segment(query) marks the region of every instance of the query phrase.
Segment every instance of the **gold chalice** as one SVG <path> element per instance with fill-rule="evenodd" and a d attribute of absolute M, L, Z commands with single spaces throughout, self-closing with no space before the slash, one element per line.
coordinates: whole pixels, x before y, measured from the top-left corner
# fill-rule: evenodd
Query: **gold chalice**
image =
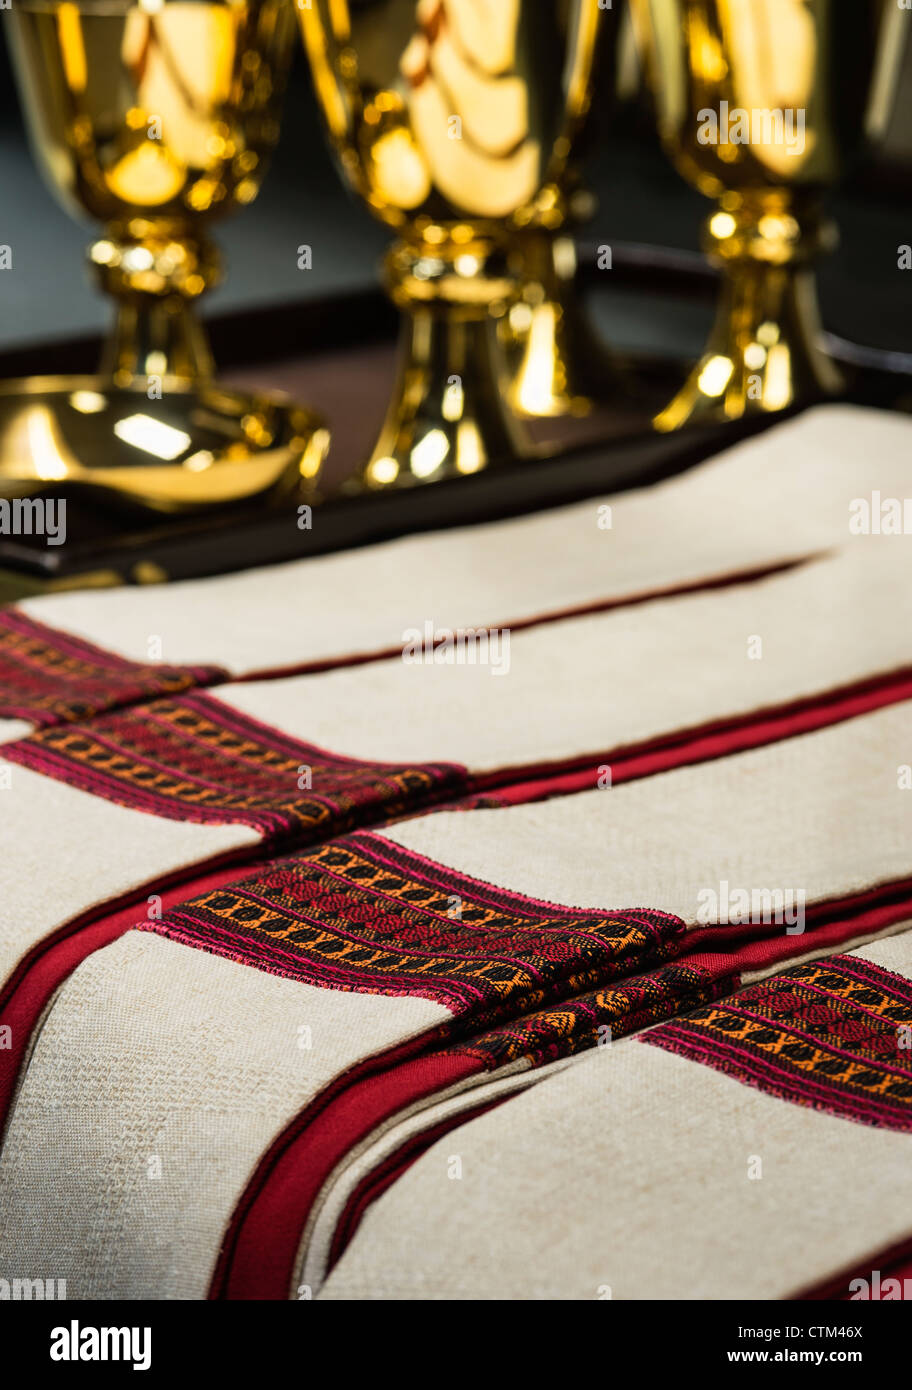
<path fill-rule="evenodd" d="M 518 293 L 508 312 L 498 323 L 498 335 L 512 372 L 508 400 L 515 413 L 530 418 L 588 414 L 594 400 L 605 399 L 621 390 L 618 365 L 593 329 L 577 288 L 576 231 L 596 213 L 596 199 L 581 179 L 578 164 L 604 129 L 616 106 L 618 53 L 621 15 L 620 6 L 606 7 L 598 30 L 592 77 L 569 93 L 575 166 L 565 168 L 555 187 L 533 207 L 521 211 L 515 239 Z"/>
<path fill-rule="evenodd" d="M 512 229 L 532 225 L 559 204 L 561 181 L 590 86 L 596 41 L 604 12 L 595 0 L 320 0 L 299 0 L 299 13 L 320 104 L 345 177 L 376 216 L 399 233 L 386 261 L 386 280 L 395 304 L 405 312 L 398 380 L 381 434 L 370 458 L 349 483 L 350 488 L 396 487 L 475 473 L 496 461 L 530 450 L 505 398 L 510 382 L 492 327 L 517 294 L 516 267 L 511 263 Z"/>
<path fill-rule="evenodd" d="M 576 243 L 564 213 L 553 231 L 531 230 L 519 234 L 516 240 L 518 292 L 507 313 L 498 323 L 498 337 L 511 370 L 508 399 L 511 409 L 522 418 L 547 418 L 588 413 L 599 384 L 603 389 L 611 377 L 605 353 L 587 321 L 576 287 L 577 263 Z"/>
<path fill-rule="evenodd" d="M 328 445 L 327 431 L 311 413 L 270 395 L 248 396 L 216 385 L 206 333 L 195 312 L 196 300 L 221 278 L 219 255 L 208 235 L 209 223 L 254 200 L 278 134 L 280 97 L 296 36 L 290 0 L 17 0 L 6 21 L 31 140 L 49 183 L 68 209 L 103 223 L 103 235 L 89 249 L 89 259 L 101 285 L 116 301 L 116 322 L 97 375 L 8 381 L 0 389 L 0 489 L 13 493 L 69 482 L 102 487 L 130 501 L 162 510 L 195 508 L 291 487 L 316 477 Z"/>
<path fill-rule="evenodd" d="M 704 247 L 723 273 L 721 299 L 709 342 L 684 387 L 654 422 L 666 431 L 691 420 L 736 419 L 749 413 L 778 411 L 793 403 L 838 392 L 842 374 L 823 350 L 813 265 L 820 253 L 835 244 L 835 226 L 823 215 L 822 200 L 863 146 L 886 123 L 899 68 L 897 57 L 908 31 L 907 18 L 893 0 L 633 0 L 633 13 L 656 103 L 661 137 L 680 173 L 717 204 L 705 225 Z"/>

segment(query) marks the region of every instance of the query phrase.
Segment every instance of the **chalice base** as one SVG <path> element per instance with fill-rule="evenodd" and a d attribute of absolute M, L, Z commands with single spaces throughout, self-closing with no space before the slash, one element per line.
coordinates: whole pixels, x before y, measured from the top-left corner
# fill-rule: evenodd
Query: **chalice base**
<path fill-rule="evenodd" d="M 821 328 L 814 273 L 810 267 L 774 266 L 751 263 L 726 266 L 717 316 L 707 346 L 681 390 L 653 421 L 657 430 L 672 431 L 686 424 L 737 420 L 749 415 L 772 413 L 795 404 L 823 399 L 839 393 L 845 385 L 842 373 L 821 346 Z"/>
<path fill-rule="evenodd" d="M 513 314 L 513 324 L 504 329 L 504 350 L 515 369 L 508 396 L 510 407 L 519 418 L 530 419 L 588 415 L 597 404 L 609 404 L 613 399 L 629 401 L 634 385 L 598 338 L 574 289 L 568 289 L 558 296 L 547 298 L 524 314 L 525 305 L 519 305 L 519 314 Z"/>
<path fill-rule="evenodd" d="M 494 323 L 488 315 L 461 312 L 447 306 L 414 306 L 404 313 L 396 384 L 380 435 L 368 462 L 341 487 L 346 494 L 414 486 L 474 474 L 492 465 L 536 452 L 519 422 L 513 418 L 507 406 L 503 366 L 494 336 Z"/>
<path fill-rule="evenodd" d="M 197 511 L 259 497 L 311 493 L 328 448 L 329 432 L 316 416 L 275 394 L 249 395 L 210 383 L 163 380 L 161 398 L 150 398 L 146 385 L 115 386 L 107 375 L 34 377 L 0 384 L 0 495 L 16 496 L 74 485 L 101 490 L 107 500 L 167 513 Z"/>
<path fill-rule="evenodd" d="M 498 338 L 511 368 L 512 378 L 508 400 L 515 415 L 529 419 L 587 415 L 595 404 L 630 397 L 631 384 L 623 382 L 623 373 L 590 324 L 576 286 L 576 251 L 571 237 L 539 231 L 524 233 L 521 244 L 525 274 L 520 295 L 498 325 Z"/>

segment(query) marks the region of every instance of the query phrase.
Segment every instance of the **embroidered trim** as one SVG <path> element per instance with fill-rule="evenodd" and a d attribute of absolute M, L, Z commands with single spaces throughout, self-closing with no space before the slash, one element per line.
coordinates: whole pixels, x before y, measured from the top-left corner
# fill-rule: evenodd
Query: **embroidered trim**
<path fill-rule="evenodd" d="M 42 728 L 82 720 L 121 706 L 161 696 L 174 696 L 193 687 L 209 685 L 226 678 L 228 673 L 215 666 L 186 667 L 136 663 L 36 621 L 14 608 L 0 612 L 0 718 L 25 720 Z"/>
<path fill-rule="evenodd" d="M 671 962 L 647 973 L 584 994 L 552 1008 L 533 1013 L 457 1046 L 452 1051 L 478 1057 L 489 1071 L 522 1058 L 536 1067 L 595 1046 L 607 1046 L 615 1039 L 715 999 L 738 985 L 738 975 L 713 976 L 707 968 Z"/>
<path fill-rule="evenodd" d="M 207 694 L 196 693 L 105 714 L 88 724 L 54 726 L 2 747 L 4 758 L 132 809 L 167 818 L 203 823 L 252 825 L 271 846 L 289 841 L 307 843 L 350 830 L 363 822 L 389 819 L 456 795 L 465 788 L 466 769 L 450 764 L 401 765 L 364 762 L 336 755 L 296 740 L 235 711 Z"/>
<path fill-rule="evenodd" d="M 902 1042 L 912 1028 L 912 982 L 854 955 L 838 955 L 799 966 L 741 990 L 723 1003 L 710 1005 L 683 1019 L 658 1026 L 640 1040 L 714 1068 L 776 1096 L 866 1124 L 900 1130 L 912 1130 L 912 1050 Z"/>
<path fill-rule="evenodd" d="M 443 1004 L 456 1018 L 440 1035 L 452 1038 L 471 1022 L 473 1032 L 556 1000 L 573 997 L 677 953 L 685 929 L 681 919 L 643 909 L 614 912 L 584 911 L 553 905 L 495 888 L 407 852 L 390 841 L 362 832 L 281 861 L 265 874 L 202 896 L 143 928 L 275 974 L 326 988 L 427 998 Z M 512 1044 L 499 1034 L 489 1045 L 489 1065 L 500 1065 Z M 511 1055 L 524 1046 L 528 1019 L 520 1023 Z M 580 1016 L 593 1005 L 580 1003 Z"/>

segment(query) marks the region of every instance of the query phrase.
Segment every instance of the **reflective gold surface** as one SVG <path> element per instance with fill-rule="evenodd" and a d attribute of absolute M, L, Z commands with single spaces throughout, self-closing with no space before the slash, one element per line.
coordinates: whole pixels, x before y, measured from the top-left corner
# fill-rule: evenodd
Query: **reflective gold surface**
<path fill-rule="evenodd" d="M 311 412 L 269 395 L 250 396 L 206 382 L 173 382 L 162 399 L 150 402 L 142 386 L 114 386 L 98 376 L 34 378 L 0 383 L 0 459 L 15 461 L 15 474 L 0 473 L 0 496 L 70 484 L 104 489 L 130 503 L 166 512 L 233 503 L 262 494 L 284 494 L 316 480 L 329 445 L 328 431 Z"/>
<path fill-rule="evenodd" d="M 657 427 L 671 430 L 692 419 L 735 419 L 749 413 L 773 411 L 839 390 L 841 374 L 822 350 L 813 263 L 835 241 L 835 228 L 824 216 L 821 199 L 887 117 L 897 76 L 896 52 L 906 40 L 908 27 L 893 0 L 633 0 L 633 13 L 657 108 L 661 138 L 683 176 L 717 203 L 704 228 L 704 247 L 724 274 L 716 322 L 706 349 L 681 392 L 657 418 Z"/>
<path fill-rule="evenodd" d="M 399 233 L 386 262 L 387 283 L 395 302 L 404 311 L 402 352 L 396 390 L 377 446 L 351 487 L 385 488 L 469 474 L 529 448 L 504 401 L 510 382 L 492 327 L 517 294 L 516 267 L 511 262 L 511 229 L 538 226 L 561 202 L 560 184 L 589 93 L 596 40 L 604 11 L 592 0 L 356 0 L 313 0 L 298 10 L 319 100 L 344 175 L 375 215 Z"/>
<path fill-rule="evenodd" d="M 36 481 L 51 469 L 54 480 L 96 484 L 167 510 L 238 498 L 281 478 L 280 458 L 289 474 L 311 479 L 316 471 L 314 441 L 325 451 L 326 431 L 302 410 L 289 414 L 280 400 L 250 400 L 212 386 L 212 353 L 193 306 L 220 277 L 219 255 L 208 234 L 210 223 L 255 199 L 278 133 L 281 95 L 296 34 L 291 0 L 139 0 L 79 0 L 79 4 L 18 0 L 6 20 L 32 143 L 49 184 L 69 210 L 103 223 L 103 233 L 89 249 L 90 264 L 102 288 L 117 301 L 117 322 L 107 344 L 98 376 L 75 390 L 105 405 L 83 413 L 73 407 L 71 381 L 47 379 L 21 390 L 9 382 L 0 394 L 0 486 L 9 491 Z M 117 432 L 132 416 L 161 424 L 130 441 Z M 182 437 L 185 446 L 166 459 L 151 444 Z"/>
<path fill-rule="evenodd" d="M 587 414 L 592 402 L 579 383 L 579 351 L 582 325 L 575 291 L 576 245 L 571 235 L 560 236 L 543 231 L 527 231 L 518 235 L 519 294 L 498 326 L 498 336 L 511 367 L 508 400 L 514 412 L 528 419 Z"/>
<path fill-rule="evenodd" d="M 616 364 L 590 324 L 577 289 L 576 234 L 596 212 L 596 199 L 583 183 L 576 168 L 568 167 L 557 182 L 557 195 L 544 206 L 540 204 L 516 240 L 519 294 L 508 315 L 498 323 L 498 335 L 511 365 L 510 405 L 521 417 L 536 418 L 588 414 L 595 400 L 607 400 L 621 389 Z M 618 52 L 623 10 L 620 5 L 604 9 L 595 37 L 591 80 L 577 85 L 571 96 L 575 162 L 607 134 L 616 108 Z"/>
<path fill-rule="evenodd" d="M 623 389 L 616 363 L 592 326 L 577 287 L 577 248 L 574 234 L 581 222 L 588 219 L 588 212 L 574 217 L 571 206 L 555 230 L 522 230 L 516 237 L 518 296 L 498 324 L 498 336 L 510 366 L 509 404 L 523 418 L 546 418 L 589 414 L 595 401 L 608 401 Z M 594 203 L 581 193 L 578 203 Z"/>

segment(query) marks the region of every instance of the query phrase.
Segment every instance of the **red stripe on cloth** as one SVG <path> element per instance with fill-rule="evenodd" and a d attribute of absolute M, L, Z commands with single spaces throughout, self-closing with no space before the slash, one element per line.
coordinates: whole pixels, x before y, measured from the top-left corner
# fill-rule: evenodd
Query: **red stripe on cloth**
<path fill-rule="evenodd" d="M 217 666 L 173 666 L 156 662 L 138 663 L 36 620 L 12 607 L 0 613 L 0 718 L 20 719 L 44 728 L 81 720 L 121 706 L 226 680 L 228 672 Z"/>
<path fill-rule="evenodd" d="M 168 886 L 159 881 L 148 883 L 113 903 L 94 911 L 89 920 L 76 919 L 36 945 L 10 976 L 0 994 L 0 1027 L 7 1026 L 11 1029 L 11 1047 L 0 1051 L 0 1138 L 4 1131 L 20 1068 L 34 1029 L 54 994 L 72 972 L 92 953 L 111 943 L 144 918 L 141 905 L 152 891 L 161 897 L 163 910 L 169 910 L 194 895 L 257 871 L 257 865 L 243 870 L 232 856 L 202 867 L 193 879 Z"/>
<path fill-rule="evenodd" d="M 850 1121 L 912 1133 L 912 1065 L 902 1037 L 912 1018 L 912 982 L 857 955 L 836 954 L 795 964 L 642 1035 L 639 1041 L 707 1066 L 787 1102 L 821 1110 Z"/>
<path fill-rule="evenodd" d="M 35 619 L 13 606 L 4 610 L 0 617 L 0 625 L 5 633 L 15 633 L 17 637 L 27 639 L 84 665 L 118 673 L 129 672 L 136 669 L 138 663 L 115 652 L 98 646 L 65 630 L 57 628 Z M 17 650 L 15 659 L 43 672 L 46 668 L 39 661 L 37 653 L 30 647 L 24 650 Z"/>
<path fill-rule="evenodd" d="M 388 1156 L 384 1162 L 368 1173 L 351 1193 L 335 1227 L 327 1264 L 327 1273 L 336 1264 L 356 1233 L 368 1208 L 386 1191 L 440 1138 L 465 1124 L 505 1103 L 514 1092 L 500 1097 L 495 1097 L 465 1110 L 456 1111 L 433 1126 L 413 1136 Z"/>
<path fill-rule="evenodd" d="M 449 1064 L 466 1051 L 452 1050 L 397 1066 L 402 1053 L 394 1053 L 370 1065 L 393 1068 L 360 1080 L 344 1090 L 350 1078 L 341 1078 L 314 1121 L 312 1107 L 302 1113 L 275 1142 L 258 1167 L 229 1226 L 210 1291 L 210 1298 L 287 1299 L 303 1228 L 323 1184 L 348 1151 L 407 1104 L 435 1095 L 434 1076 L 439 1090 L 456 1080 Z M 722 992 L 727 996 L 741 987 L 741 972 L 782 958 L 799 956 L 879 929 L 912 915 L 910 885 L 904 882 L 819 907 L 827 918 L 808 933 L 762 942 L 740 940 L 731 952 L 684 952 L 676 963 L 706 970 L 709 976 L 725 982 Z M 331 1245 L 336 1259 L 348 1238 L 366 1208 L 395 1179 L 396 1172 L 385 1182 L 386 1164 L 364 1178 L 343 1212 Z M 732 930 L 722 927 L 699 933 L 705 942 L 713 932 Z M 421 1135 L 412 1140 L 417 1155 L 421 1150 Z"/>
<path fill-rule="evenodd" d="M 484 623 L 466 623 L 446 630 L 456 633 L 483 628 L 507 628 L 511 633 L 644 604 L 754 583 L 800 568 L 832 552 L 818 551 L 798 558 L 654 589 L 641 590 L 625 596 L 608 597 L 524 617 Z M 258 682 L 264 680 L 320 673 L 341 668 L 368 664 L 401 657 L 403 644 L 399 644 L 370 651 L 260 668 L 228 678 L 230 684 Z"/>
<path fill-rule="evenodd" d="M 288 1299 L 301 1234 L 315 1198 L 338 1163 L 389 1116 L 482 1070 L 481 1063 L 469 1057 L 443 1054 L 421 1057 L 397 1066 L 388 1066 L 405 1050 L 401 1049 L 369 1062 L 339 1080 L 332 1094 L 324 1093 L 301 1113 L 264 1155 L 229 1223 L 210 1287 L 209 1299 L 278 1300 Z M 379 1075 L 353 1077 L 367 1066 L 374 1067 L 388 1065 Z M 423 1042 L 418 1038 L 408 1045 L 410 1050 Z"/>
<path fill-rule="evenodd" d="M 743 974 L 771 967 L 780 962 L 812 952 L 827 951 L 852 940 L 881 933 L 897 923 L 912 920 L 912 879 L 887 884 L 855 896 L 817 904 L 808 909 L 805 933 L 788 935 L 783 931 L 770 937 L 770 924 L 724 925 L 701 928 L 688 934 L 688 949 L 680 958 L 681 962 L 708 970 L 711 974 L 737 972 Z M 706 946 L 726 944 L 726 936 L 731 945 L 727 951 L 706 950 Z"/>
<path fill-rule="evenodd" d="M 492 803 L 505 806 L 597 788 L 601 767 L 610 767 L 612 786 L 689 765 L 706 762 L 808 733 L 912 698 L 912 667 L 896 672 L 785 705 L 690 729 L 623 749 L 587 755 L 584 761 L 546 763 L 501 769 L 471 778 L 475 794 L 491 793 Z"/>
<path fill-rule="evenodd" d="M 46 727 L 141 702 L 157 695 L 173 695 L 182 690 L 225 683 L 240 683 L 308 674 L 395 658 L 401 654 L 401 645 L 363 652 L 271 666 L 237 675 L 221 665 L 178 665 L 137 662 L 11 607 L 0 614 L 0 718 L 21 719 Z M 669 598 L 756 582 L 797 568 L 821 556 L 817 553 L 746 570 L 616 597 L 610 597 L 496 624 L 516 631 Z"/>
<path fill-rule="evenodd" d="M 912 1301 L 912 1235 L 872 1255 L 863 1263 L 855 1264 L 820 1283 L 790 1296 L 794 1300 L 821 1301 Z M 901 1298 L 897 1299 L 895 1286 L 884 1289 L 887 1280 L 899 1280 Z M 868 1284 L 868 1290 L 861 1288 L 851 1291 L 851 1284 L 859 1279 Z M 908 1294 L 903 1283 L 909 1279 Z"/>
<path fill-rule="evenodd" d="M 762 941 L 741 940 L 728 952 L 684 951 L 677 963 L 706 971 L 709 978 L 724 981 L 723 993 L 732 993 L 741 987 L 741 974 L 811 951 L 835 948 L 849 939 L 884 929 L 892 923 L 912 917 L 912 882 L 888 886 L 855 897 L 817 906 L 817 917 L 825 916 L 827 920 L 805 934 Z M 350 1196 L 338 1220 L 331 1244 L 329 1268 L 337 1261 L 352 1238 L 366 1210 L 436 1139 L 474 1116 L 475 1110 L 463 1112 L 416 1136 L 364 1177 Z M 710 941 L 736 929 L 722 926 L 704 929 L 697 933 L 702 940 Z M 879 896 L 896 900 L 865 907 Z M 477 1108 L 478 1113 L 504 1101 L 498 1100 Z"/>
<path fill-rule="evenodd" d="M 261 721 L 245 716 L 208 694 L 197 692 L 107 713 L 93 719 L 45 728 L 1 747 L 1 758 L 103 799 L 167 819 L 207 824 L 247 824 L 270 843 L 307 844 L 327 839 L 363 824 L 381 823 L 465 794 L 467 770 L 452 764 L 393 764 L 352 758 L 300 742 Z"/>

